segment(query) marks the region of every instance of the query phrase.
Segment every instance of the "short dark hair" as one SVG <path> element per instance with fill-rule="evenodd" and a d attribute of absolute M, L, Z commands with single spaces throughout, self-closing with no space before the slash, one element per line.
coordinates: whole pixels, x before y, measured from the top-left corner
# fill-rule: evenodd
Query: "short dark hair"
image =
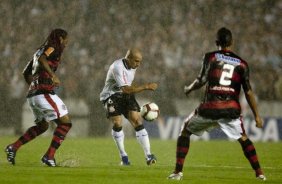
<path fill-rule="evenodd" d="M 232 34 L 230 30 L 224 27 L 223 27 L 219 29 L 216 36 L 216 45 L 219 46 L 223 47 L 224 48 L 230 46 L 232 43 Z"/>

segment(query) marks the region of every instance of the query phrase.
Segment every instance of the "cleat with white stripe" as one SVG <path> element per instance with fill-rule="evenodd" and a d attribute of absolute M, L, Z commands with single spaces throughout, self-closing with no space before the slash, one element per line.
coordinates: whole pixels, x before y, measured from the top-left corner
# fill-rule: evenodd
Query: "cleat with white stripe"
<path fill-rule="evenodd" d="M 169 175 L 167 179 L 174 180 L 182 180 L 183 176 L 183 173 L 182 172 L 178 172 L 178 173 L 173 172 L 173 173 Z"/>
<path fill-rule="evenodd" d="M 56 163 L 55 159 L 49 159 L 45 154 L 41 159 L 42 163 L 48 166 L 52 167 L 56 167 Z"/>
<path fill-rule="evenodd" d="M 258 174 L 257 179 L 264 181 L 266 180 L 266 177 L 263 175 L 259 175 Z"/>

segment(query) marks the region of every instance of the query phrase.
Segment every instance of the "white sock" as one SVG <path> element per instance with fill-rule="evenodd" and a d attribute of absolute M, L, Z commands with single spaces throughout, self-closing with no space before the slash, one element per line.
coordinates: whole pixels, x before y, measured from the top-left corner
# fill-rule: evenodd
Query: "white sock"
<path fill-rule="evenodd" d="M 124 134 L 123 130 L 122 130 L 118 132 L 117 132 L 113 130 L 112 131 L 112 136 L 117 146 L 121 157 L 123 156 L 127 156 L 127 154 L 124 147 Z"/>
<path fill-rule="evenodd" d="M 136 132 L 136 137 L 138 141 L 141 145 L 144 151 L 146 159 L 147 157 L 147 155 L 151 155 L 150 147 L 150 143 L 148 134 L 145 128 L 144 129 L 137 131 Z"/>

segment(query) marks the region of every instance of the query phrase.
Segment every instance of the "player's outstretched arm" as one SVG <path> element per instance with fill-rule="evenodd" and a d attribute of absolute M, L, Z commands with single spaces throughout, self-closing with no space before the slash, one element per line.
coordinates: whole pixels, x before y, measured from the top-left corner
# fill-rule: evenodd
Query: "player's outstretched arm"
<path fill-rule="evenodd" d="M 158 85 L 157 83 L 146 83 L 148 84 L 139 85 L 125 86 L 121 87 L 121 88 L 123 92 L 124 93 L 128 94 L 137 93 L 141 92 L 145 90 L 151 90 L 153 91 L 157 89 Z"/>
<path fill-rule="evenodd" d="M 248 103 L 254 115 L 256 123 L 256 127 L 261 128 L 263 127 L 263 122 L 259 114 L 258 110 L 257 105 L 253 91 L 250 89 L 247 91 L 245 91 L 245 96 Z"/>
<path fill-rule="evenodd" d="M 205 56 L 203 58 L 202 66 L 198 76 L 194 81 L 195 82 L 193 82 L 188 86 L 185 85 L 184 88 L 184 93 L 185 93 L 187 97 L 188 95 L 191 91 L 192 91 L 200 88 L 205 85 L 207 81 L 208 71 L 208 58 L 205 53 Z"/>
<path fill-rule="evenodd" d="M 201 88 L 205 83 L 199 81 L 201 80 L 197 79 L 193 82 L 193 83 L 188 86 L 185 85 L 184 88 L 184 92 L 186 95 L 187 97 L 189 93 L 194 90 Z"/>

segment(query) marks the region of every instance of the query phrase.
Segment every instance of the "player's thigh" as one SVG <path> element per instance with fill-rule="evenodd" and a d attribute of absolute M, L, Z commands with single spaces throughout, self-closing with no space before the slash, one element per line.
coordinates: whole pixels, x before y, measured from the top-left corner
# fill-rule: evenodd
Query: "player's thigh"
<path fill-rule="evenodd" d="M 245 130 L 241 118 L 236 118 L 238 119 L 222 119 L 218 121 L 218 123 L 220 127 L 221 130 L 230 138 L 237 140 L 243 136 L 241 135 L 245 135 Z"/>
<path fill-rule="evenodd" d="M 45 117 L 46 117 L 45 113 L 42 108 L 43 107 L 39 104 L 41 104 L 41 100 L 37 97 L 39 96 L 33 96 L 35 97 L 31 97 L 27 98 L 28 103 L 31 110 L 33 114 L 35 119 L 35 123 L 38 123 L 46 121 L 49 122 Z"/>
<path fill-rule="evenodd" d="M 128 121 L 133 121 L 135 122 L 141 120 L 140 111 L 140 107 L 134 95 L 130 94 L 131 95 L 124 95 L 124 99 L 125 101 L 124 106 L 124 110 L 123 115 L 128 119 L 130 120 Z"/>
<path fill-rule="evenodd" d="M 197 113 L 193 112 L 185 119 L 184 127 L 183 125 L 183 130 L 185 129 L 187 131 L 191 133 L 196 135 L 201 136 L 204 132 L 205 131 L 209 130 L 213 128 L 217 125 L 215 120 L 209 119 L 198 115 Z"/>
<path fill-rule="evenodd" d="M 131 123 L 133 127 L 136 127 L 143 124 L 141 114 L 140 116 L 140 112 L 136 111 L 129 111 L 128 114 L 128 119 L 130 123 Z"/>

